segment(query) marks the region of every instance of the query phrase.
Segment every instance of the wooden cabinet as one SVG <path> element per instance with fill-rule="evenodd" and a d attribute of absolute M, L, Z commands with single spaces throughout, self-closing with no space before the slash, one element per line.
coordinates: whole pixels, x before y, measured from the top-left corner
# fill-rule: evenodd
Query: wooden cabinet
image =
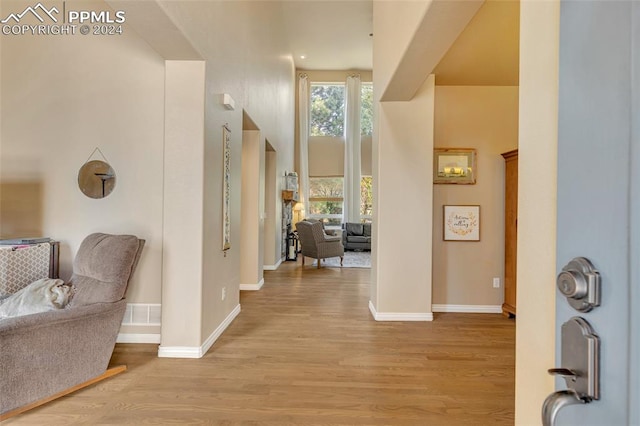
<path fill-rule="evenodd" d="M 504 288 L 504 302 L 502 306 L 503 315 L 511 317 L 516 315 L 516 292 L 517 254 L 517 221 L 518 213 L 517 209 L 518 195 L 518 150 L 513 150 L 502 154 L 505 160 L 505 265 Z"/>

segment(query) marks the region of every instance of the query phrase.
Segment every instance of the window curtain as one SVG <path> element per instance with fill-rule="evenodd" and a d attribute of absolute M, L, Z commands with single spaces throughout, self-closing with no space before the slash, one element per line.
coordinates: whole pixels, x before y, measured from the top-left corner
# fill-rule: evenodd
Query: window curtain
<path fill-rule="evenodd" d="M 360 191 L 361 169 L 361 83 L 359 75 L 347 77 L 346 85 L 345 110 L 345 134 L 344 193 L 343 222 L 360 222 Z"/>
<path fill-rule="evenodd" d="M 303 204 L 306 218 L 309 214 L 309 162 L 308 149 L 309 133 L 310 111 L 310 98 L 309 94 L 310 86 L 309 80 L 306 74 L 299 75 L 298 100 L 299 124 L 299 171 L 300 187 L 299 192 L 300 200 Z"/>

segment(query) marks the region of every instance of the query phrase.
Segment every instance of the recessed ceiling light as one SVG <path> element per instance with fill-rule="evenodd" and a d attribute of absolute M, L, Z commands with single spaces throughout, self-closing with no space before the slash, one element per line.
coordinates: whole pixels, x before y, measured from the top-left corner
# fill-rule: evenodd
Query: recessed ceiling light
<path fill-rule="evenodd" d="M 300 55 L 300 59 L 305 59 L 306 57 L 306 55 Z"/>

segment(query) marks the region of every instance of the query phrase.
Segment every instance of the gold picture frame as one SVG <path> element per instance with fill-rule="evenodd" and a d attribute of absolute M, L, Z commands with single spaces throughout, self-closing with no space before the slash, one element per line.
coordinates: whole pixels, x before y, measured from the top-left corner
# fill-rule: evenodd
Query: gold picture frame
<path fill-rule="evenodd" d="M 476 149 L 458 148 L 435 148 L 434 153 L 433 178 L 433 184 L 475 184 L 477 168 Z"/>

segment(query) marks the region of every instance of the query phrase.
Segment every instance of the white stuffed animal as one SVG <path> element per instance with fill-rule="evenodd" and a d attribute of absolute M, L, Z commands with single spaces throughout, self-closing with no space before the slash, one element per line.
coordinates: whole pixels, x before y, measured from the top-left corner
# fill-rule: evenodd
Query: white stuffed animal
<path fill-rule="evenodd" d="M 69 301 L 71 293 L 71 287 L 65 284 L 63 280 L 57 279 L 43 278 L 32 283 L 5 299 L 0 300 L 0 319 L 11 317 L 31 314 L 64 308 Z"/>

